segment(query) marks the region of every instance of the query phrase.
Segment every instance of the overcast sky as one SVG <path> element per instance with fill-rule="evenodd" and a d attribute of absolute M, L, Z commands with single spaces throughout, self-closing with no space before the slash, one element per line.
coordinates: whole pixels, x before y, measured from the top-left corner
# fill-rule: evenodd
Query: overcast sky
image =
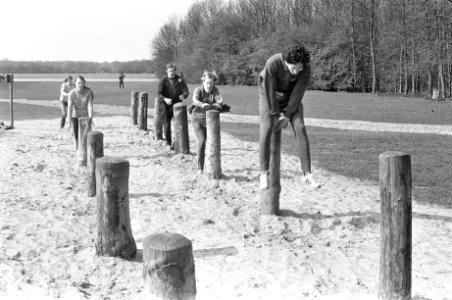
<path fill-rule="evenodd" d="M 72 0 L 68 1 L 58 0 L 0 0 L 0 59 L 21 60 L 121 61 L 150 58 L 150 42 L 162 26 L 172 18 L 185 16 L 188 9 L 196 0 Z"/>

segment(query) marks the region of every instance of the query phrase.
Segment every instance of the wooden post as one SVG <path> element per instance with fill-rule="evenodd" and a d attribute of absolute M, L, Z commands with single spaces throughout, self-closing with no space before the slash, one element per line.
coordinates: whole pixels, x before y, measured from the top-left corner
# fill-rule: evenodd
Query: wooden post
<path fill-rule="evenodd" d="M 79 165 L 84 166 L 88 165 L 87 164 L 87 136 L 88 134 L 91 130 L 91 122 L 90 118 L 86 117 L 82 117 L 78 118 L 78 142 L 77 151 L 78 161 Z"/>
<path fill-rule="evenodd" d="M 162 117 L 164 106 L 164 105 L 158 96 L 155 98 L 154 107 L 154 139 L 157 140 L 163 140 L 163 124 Z"/>
<path fill-rule="evenodd" d="M 137 118 L 138 110 L 138 102 L 139 92 L 133 91 L 131 93 L 131 121 L 132 125 L 137 125 L 138 123 Z"/>
<path fill-rule="evenodd" d="M 380 230 L 381 234 L 380 257 L 379 287 L 378 294 L 379 298 L 387 300 L 392 299 L 401 299 L 406 300 L 411 299 L 412 232 L 411 173 L 411 157 L 403 152 L 390 151 L 384 153 L 379 156 L 379 178 L 381 202 L 381 226 Z"/>
<path fill-rule="evenodd" d="M 7 77 L 7 81 L 10 85 L 10 124 L 12 130 L 14 127 L 14 121 L 13 96 L 14 74 L 7 74 L 6 77 Z"/>
<path fill-rule="evenodd" d="M 100 158 L 104 156 L 103 149 L 103 136 L 102 132 L 98 131 L 93 131 L 88 133 L 87 140 L 87 159 L 88 181 L 88 197 L 92 197 L 96 195 L 96 172 L 95 174 L 96 159 Z"/>
<path fill-rule="evenodd" d="M 129 169 L 129 163 L 125 158 L 114 157 L 105 156 L 96 160 L 96 188 L 97 210 L 97 238 L 95 246 L 97 255 L 120 257 L 128 259 L 135 257 L 136 253 L 136 246 L 131 229 L 129 211 L 129 196 L 128 191 Z"/>
<path fill-rule="evenodd" d="M 139 107 L 138 112 L 138 128 L 141 130 L 147 130 L 147 120 L 148 100 L 148 93 L 144 92 L 141 92 L 140 95 Z"/>
<path fill-rule="evenodd" d="M 196 289 L 195 268 L 191 241 L 182 235 L 175 233 L 159 233 L 148 236 L 143 240 L 143 269 L 144 289 L 145 299 L 164 299 L 166 300 L 181 299 L 187 300 L 196 298 Z"/>
<path fill-rule="evenodd" d="M 269 188 L 261 190 L 261 213 L 265 215 L 279 215 L 279 198 L 281 189 L 280 180 L 280 172 L 281 150 L 281 130 L 273 130 L 271 138 L 270 147 L 269 177 Z"/>
<path fill-rule="evenodd" d="M 214 110 L 206 111 L 206 124 L 207 138 L 206 143 L 207 165 L 207 169 L 206 169 L 208 176 L 214 179 L 219 179 L 222 177 L 221 162 L 221 142 L 220 119 L 220 115 L 218 111 Z"/>
<path fill-rule="evenodd" d="M 186 105 L 182 103 L 176 103 L 173 107 L 174 111 L 175 129 L 175 139 L 174 148 L 176 153 L 190 154 L 189 141 L 188 128 L 187 109 Z"/>

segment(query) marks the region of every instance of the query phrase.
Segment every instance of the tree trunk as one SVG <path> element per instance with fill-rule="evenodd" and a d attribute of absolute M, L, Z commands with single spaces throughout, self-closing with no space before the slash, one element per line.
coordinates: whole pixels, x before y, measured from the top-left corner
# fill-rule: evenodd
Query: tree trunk
<path fill-rule="evenodd" d="M 143 269 L 144 289 L 145 299 L 178 300 L 194 300 L 196 297 L 196 289 L 195 268 L 191 241 L 182 235 L 175 233 L 165 232 L 167 233 L 159 233 L 148 236 L 143 240 Z"/>
<path fill-rule="evenodd" d="M 97 230 L 96 255 L 119 257 L 129 259 L 135 257 L 136 253 L 136 245 L 133 237 L 130 223 L 129 208 L 128 179 L 129 181 L 129 162 L 125 159 L 117 157 L 110 157 L 106 156 L 96 160 L 96 187 L 97 209 Z"/>
<path fill-rule="evenodd" d="M 88 182 L 88 196 L 91 197 L 96 195 L 96 174 L 95 169 L 96 163 L 96 159 L 100 158 L 104 156 L 103 151 L 103 136 L 102 132 L 98 131 L 93 131 L 88 134 L 87 141 L 87 155 L 88 161 L 87 159 Z"/>
<path fill-rule="evenodd" d="M 281 188 L 280 181 L 280 172 L 281 150 L 281 138 L 282 130 L 273 130 L 271 138 L 270 147 L 269 179 L 269 188 L 261 190 L 261 213 L 264 215 L 279 215 L 280 211 L 279 206 L 279 200 Z"/>
<path fill-rule="evenodd" d="M 132 91 L 131 94 L 131 121 L 132 125 L 137 125 L 138 123 L 137 119 L 138 109 L 138 102 L 139 92 Z"/>
<path fill-rule="evenodd" d="M 176 103 L 173 107 L 174 111 L 175 129 L 175 139 L 174 148 L 176 153 L 190 154 L 189 138 L 188 131 L 187 108 L 185 104 L 181 103 Z"/>
<path fill-rule="evenodd" d="M 385 300 L 400 299 L 407 300 L 411 299 L 412 231 L 411 175 L 411 159 L 409 155 L 400 152 L 392 151 L 383 153 L 379 157 L 379 174 L 381 205 L 381 229 L 379 287 L 379 298 Z"/>
<path fill-rule="evenodd" d="M 157 140 L 163 140 L 163 120 L 162 122 L 163 110 L 165 109 L 164 105 L 159 97 L 155 97 L 154 108 L 154 124 L 153 122 L 154 128 L 154 139 Z"/>
<path fill-rule="evenodd" d="M 148 97 L 148 93 L 142 92 L 140 94 L 139 108 L 138 111 L 138 128 L 141 130 L 147 130 L 147 123 Z"/>
<path fill-rule="evenodd" d="M 206 144 L 207 168 L 207 172 L 208 176 L 214 179 L 219 179 L 222 177 L 221 162 L 221 142 L 220 119 L 220 113 L 214 110 L 206 111 L 206 127 L 207 137 Z"/>
<path fill-rule="evenodd" d="M 376 19 L 376 0 L 371 0 L 371 14 L 370 35 L 370 51 L 372 79 L 372 93 L 376 93 L 377 91 L 377 86 L 376 55 L 376 47 L 375 40 L 376 42 L 376 37 L 375 33 L 377 24 Z"/>

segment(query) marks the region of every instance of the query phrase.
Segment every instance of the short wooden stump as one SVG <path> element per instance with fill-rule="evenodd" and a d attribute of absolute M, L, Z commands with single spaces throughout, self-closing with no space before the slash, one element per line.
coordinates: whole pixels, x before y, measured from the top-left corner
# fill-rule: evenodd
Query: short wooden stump
<path fill-rule="evenodd" d="M 154 234 L 147 236 L 143 241 L 143 274 L 145 299 L 163 299 L 167 300 L 172 299 L 196 299 L 196 288 L 195 269 L 193 256 L 192 243 L 187 238 L 180 234 L 167 232 Z"/>

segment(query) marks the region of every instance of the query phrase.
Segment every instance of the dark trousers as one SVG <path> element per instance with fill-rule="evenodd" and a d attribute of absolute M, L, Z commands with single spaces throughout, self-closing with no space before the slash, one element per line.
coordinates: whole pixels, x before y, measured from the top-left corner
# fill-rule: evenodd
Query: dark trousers
<path fill-rule="evenodd" d="M 67 110 L 68 104 L 69 103 L 60 101 L 61 116 L 60 123 L 60 128 L 64 128 L 65 123 L 67 115 Z"/>
<path fill-rule="evenodd" d="M 203 170 L 204 166 L 205 157 L 206 139 L 207 135 L 206 128 L 206 124 L 205 119 L 203 120 L 193 117 L 192 125 L 195 136 L 197 140 L 197 156 L 198 170 Z"/>
<path fill-rule="evenodd" d="M 163 105 L 162 117 L 163 121 L 163 127 L 166 141 L 167 145 L 172 145 L 172 140 L 171 125 L 171 121 L 173 117 L 173 105 L 167 105 L 165 102 Z"/>
<path fill-rule="evenodd" d="M 269 106 L 265 99 L 259 99 L 260 123 L 260 139 L 259 143 L 260 157 L 260 168 L 261 172 L 265 172 L 269 170 L 270 152 L 270 145 L 271 137 L 275 120 L 270 114 Z M 295 137 L 303 174 L 307 172 L 311 173 L 311 167 L 310 148 L 306 128 L 304 123 L 303 106 L 301 101 L 290 121 Z"/>
<path fill-rule="evenodd" d="M 73 116 L 72 121 L 72 125 L 75 141 L 76 149 L 78 149 L 78 134 L 79 130 L 78 125 L 78 118 L 74 118 Z"/>

